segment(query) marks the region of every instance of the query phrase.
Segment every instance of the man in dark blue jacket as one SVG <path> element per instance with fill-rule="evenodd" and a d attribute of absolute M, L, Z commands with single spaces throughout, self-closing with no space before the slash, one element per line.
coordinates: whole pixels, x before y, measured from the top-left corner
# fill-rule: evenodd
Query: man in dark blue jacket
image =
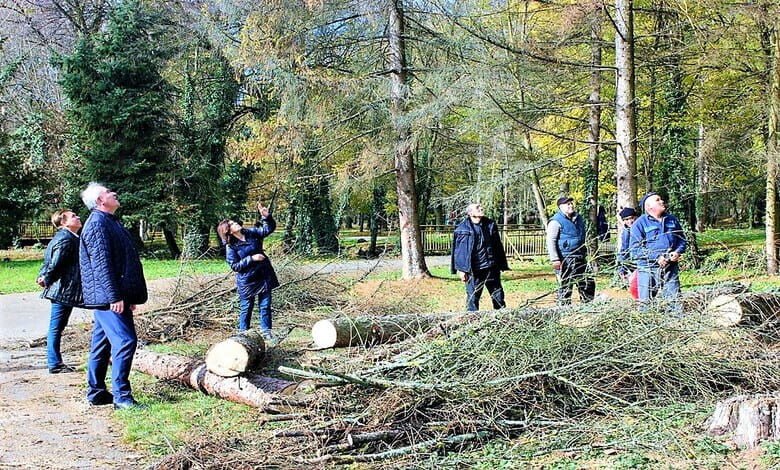
<path fill-rule="evenodd" d="M 49 373 L 75 372 L 74 368 L 64 363 L 61 354 L 61 341 L 63 330 L 67 325 L 73 308 L 83 305 L 79 260 L 79 237 L 77 233 L 82 226 L 79 216 L 67 209 L 62 209 L 53 213 L 51 217 L 52 224 L 59 229 L 45 249 L 44 260 L 36 282 L 45 289 L 40 296 L 51 301 L 51 311 L 49 328 L 47 336 L 47 360 Z"/>
<path fill-rule="evenodd" d="M 646 306 L 648 301 L 656 297 L 659 290 L 662 290 L 662 297 L 666 299 L 676 299 L 680 294 L 679 271 L 679 261 L 687 246 L 685 234 L 677 218 L 666 212 L 666 205 L 657 193 L 650 192 L 641 199 L 640 206 L 644 211 L 631 228 L 631 236 L 630 250 L 632 259 L 637 263 L 639 300 Z M 672 307 L 677 310 L 680 306 L 675 303 Z"/>
<path fill-rule="evenodd" d="M 130 235 L 113 213 L 121 206 L 116 194 L 98 183 L 90 183 L 80 196 L 91 212 L 81 232 L 80 261 L 84 302 L 87 307 L 94 309 L 94 321 L 87 373 L 88 386 L 87 397 L 91 404 L 98 405 L 113 403 L 115 409 L 125 409 L 139 406 L 132 396 L 129 376 L 137 342 L 137 336 L 132 315 L 136 305 L 145 303 L 147 299 L 147 290 L 140 259 Z M 108 392 L 105 381 L 110 358 L 112 368 L 112 390 Z"/>
<path fill-rule="evenodd" d="M 451 259 L 451 270 L 453 274 L 457 273 L 462 281 L 466 284 L 467 304 L 467 311 L 479 311 L 479 302 L 484 286 L 489 291 L 494 309 L 506 308 L 505 300 L 499 272 L 509 270 L 508 264 L 503 246 L 501 242 L 496 223 L 485 216 L 481 205 L 472 203 L 467 206 L 466 210 L 467 218 L 456 227 L 453 240 L 453 249 Z"/>
<path fill-rule="evenodd" d="M 588 271 L 586 258 L 587 252 L 585 223 L 583 217 L 575 211 L 573 198 L 568 197 L 562 197 L 557 200 L 558 210 L 548 223 L 546 233 L 547 245 L 550 261 L 559 281 L 558 298 L 558 305 L 570 305 L 574 285 L 577 285 L 581 301 L 585 303 L 593 300 L 595 293 L 595 281 Z"/>

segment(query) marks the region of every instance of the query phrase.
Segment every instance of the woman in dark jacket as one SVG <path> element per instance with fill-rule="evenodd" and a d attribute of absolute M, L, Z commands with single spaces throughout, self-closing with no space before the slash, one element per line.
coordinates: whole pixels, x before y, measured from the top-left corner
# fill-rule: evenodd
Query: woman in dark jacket
<path fill-rule="evenodd" d="M 41 297 L 49 299 L 52 303 L 49 329 L 47 336 L 47 359 L 49 373 L 74 372 L 74 368 L 64 364 L 60 350 L 62 333 L 68 323 L 73 307 L 83 306 L 83 301 L 79 261 L 79 237 L 77 233 L 82 226 L 79 216 L 66 208 L 55 212 L 51 218 L 52 223 L 59 229 L 45 250 L 44 261 L 36 281 L 44 290 Z"/>
<path fill-rule="evenodd" d="M 243 331 L 249 329 L 252 311 L 257 300 L 260 328 L 265 336 L 270 338 L 272 325 L 271 294 L 272 289 L 278 287 L 279 283 L 270 261 L 263 250 L 263 239 L 272 233 L 277 226 L 267 207 L 258 202 L 258 210 L 261 216 L 261 225 L 257 228 L 245 228 L 238 222 L 228 219 L 222 221 L 218 226 L 217 230 L 220 237 L 226 246 L 226 262 L 236 274 L 236 281 L 240 307 L 238 330 Z"/>

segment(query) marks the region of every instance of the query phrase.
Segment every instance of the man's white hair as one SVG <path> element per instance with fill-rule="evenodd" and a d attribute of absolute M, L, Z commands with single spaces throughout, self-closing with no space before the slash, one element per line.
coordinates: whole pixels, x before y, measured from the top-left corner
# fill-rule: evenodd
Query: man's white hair
<path fill-rule="evenodd" d="M 468 204 L 465 210 L 466 214 L 470 216 L 474 209 L 477 209 L 475 208 L 481 204 L 478 203 L 472 203 Z"/>
<path fill-rule="evenodd" d="M 97 200 L 101 193 L 107 189 L 104 185 L 96 182 L 90 182 L 86 188 L 81 192 L 81 196 L 82 200 L 89 210 L 94 210 L 97 206 Z"/>

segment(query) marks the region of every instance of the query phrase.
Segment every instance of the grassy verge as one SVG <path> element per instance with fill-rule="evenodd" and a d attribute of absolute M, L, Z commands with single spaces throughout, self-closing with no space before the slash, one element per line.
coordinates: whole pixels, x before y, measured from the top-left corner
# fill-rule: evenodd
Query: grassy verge
<path fill-rule="evenodd" d="M 0 294 L 35 292 L 41 290 L 35 282 L 41 265 L 41 259 L 25 260 L 0 261 Z M 175 277 L 182 272 L 193 274 L 213 274 L 226 272 L 228 268 L 222 259 L 199 260 L 185 263 L 175 260 L 143 259 L 144 272 L 147 280 Z"/>

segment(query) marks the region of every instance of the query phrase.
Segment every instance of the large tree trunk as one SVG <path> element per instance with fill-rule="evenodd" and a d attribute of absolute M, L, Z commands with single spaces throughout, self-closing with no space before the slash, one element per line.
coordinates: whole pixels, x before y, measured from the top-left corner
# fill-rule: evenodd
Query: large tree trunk
<path fill-rule="evenodd" d="M 235 402 L 258 408 L 266 408 L 280 397 L 292 394 L 297 387 L 296 383 L 285 380 L 257 375 L 239 377 L 225 378 L 209 372 L 202 361 L 170 355 L 159 354 L 147 350 L 139 349 L 136 353 L 133 363 L 133 368 L 139 371 L 164 380 L 171 380 L 179 382 L 201 392 Z"/>
<path fill-rule="evenodd" d="M 399 315 L 397 316 L 375 317 L 341 318 L 327 319 L 321 320 L 314 324 L 311 331 L 314 344 L 319 348 L 345 347 L 358 345 L 367 346 L 398 341 L 420 333 L 428 329 L 436 322 L 442 320 L 443 316 L 437 315 Z"/>
<path fill-rule="evenodd" d="M 717 326 L 758 325 L 768 321 L 776 321 L 780 312 L 780 294 L 766 293 L 747 293 L 734 295 L 721 295 L 716 297 L 707 304 L 706 312 L 714 317 Z"/>
<path fill-rule="evenodd" d="M 205 362 L 209 372 L 225 377 L 233 377 L 241 374 L 257 366 L 265 355 L 265 343 L 261 330 L 246 330 L 213 345 L 207 352 Z"/>
<path fill-rule="evenodd" d="M 699 128 L 696 153 L 697 182 L 696 201 L 696 223 L 695 230 L 700 233 L 705 231 L 709 221 L 709 213 L 708 213 L 710 201 L 709 192 L 709 173 L 708 154 L 711 147 L 706 140 L 707 136 L 704 126 L 701 122 Z"/>
<path fill-rule="evenodd" d="M 707 431 L 710 435 L 719 436 L 731 433 L 733 442 L 742 448 L 755 448 L 764 440 L 775 440 L 780 439 L 780 394 L 772 395 L 755 395 L 751 396 L 741 395 L 718 402 L 714 412 L 707 424 Z"/>
<path fill-rule="evenodd" d="M 772 67 L 771 66 L 769 119 L 767 149 L 766 211 L 765 229 L 766 233 L 765 249 L 767 256 L 767 273 L 771 275 L 778 275 L 777 229 L 778 225 L 777 211 L 778 181 L 780 158 L 780 32 L 780 25 L 776 25 L 772 28 L 771 35 Z"/>
<path fill-rule="evenodd" d="M 699 288 L 695 290 L 684 292 L 681 296 L 681 302 L 683 307 L 683 311 L 687 313 L 697 312 L 701 312 L 705 310 L 710 302 L 719 296 L 728 295 L 736 295 L 745 293 L 749 290 L 749 286 L 738 282 L 728 282 L 720 284 Z"/>
<path fill-rule="evenodd" d="M 635 104 L 633 13 L 633 0 L 616 0 L 615 23 L 617 30 L 615 37 L 615 47 L 617 75 L 616 94 L 616 169 L 617 201 L 618 207 L 637 207 L 636 160 L 637 143 L 636 138 Z M 642 208 L 638 208 L 638 212 L 642 213 Z"/>
<path fill-rule="evenodd" d="M 170 230 L 166 226 L 162 228 L 166 244 L 172 257 L 176 259 L 180 257 L 181 251 L 177 244 L 175 234 Z"/>
<path fill-rule="evenodd" d="M 590 222 L 588 232 L 588 250 L 594 258 L 598 250 L 598 221 L 599 191 L 598 183 L 599 177 L 599 156 L 601 148 L 600 141 L 601 115 L 601 70 L 602 52 L 601 48 L 602 12 L 602 4 L 596 3 L 591 21 L 591 68 L 589 106 L 589 139 L 588 165 L 589 171 L 586 176 L 585 187 L 585 195 L 588 206 L 588 217 Z"/>
<path fill-rule="evenodd" d="M 424 257 L 418 210 L 418 203 L 415 182 L 415 167 L 412 149 L 412 138 L 406 110 L 408 94 L 407 71 L 404 34 L 404 12 L 402 0 L 394 0 L 389 3 L 389 17 L 388 34 L 389 46 L 388 59 L 391 79 L 390 108 L 393 125 L 396 133 L 395 156 L 395 165 L 398 202 L 402 263 L 402 279 L 430 277 Z"/>

